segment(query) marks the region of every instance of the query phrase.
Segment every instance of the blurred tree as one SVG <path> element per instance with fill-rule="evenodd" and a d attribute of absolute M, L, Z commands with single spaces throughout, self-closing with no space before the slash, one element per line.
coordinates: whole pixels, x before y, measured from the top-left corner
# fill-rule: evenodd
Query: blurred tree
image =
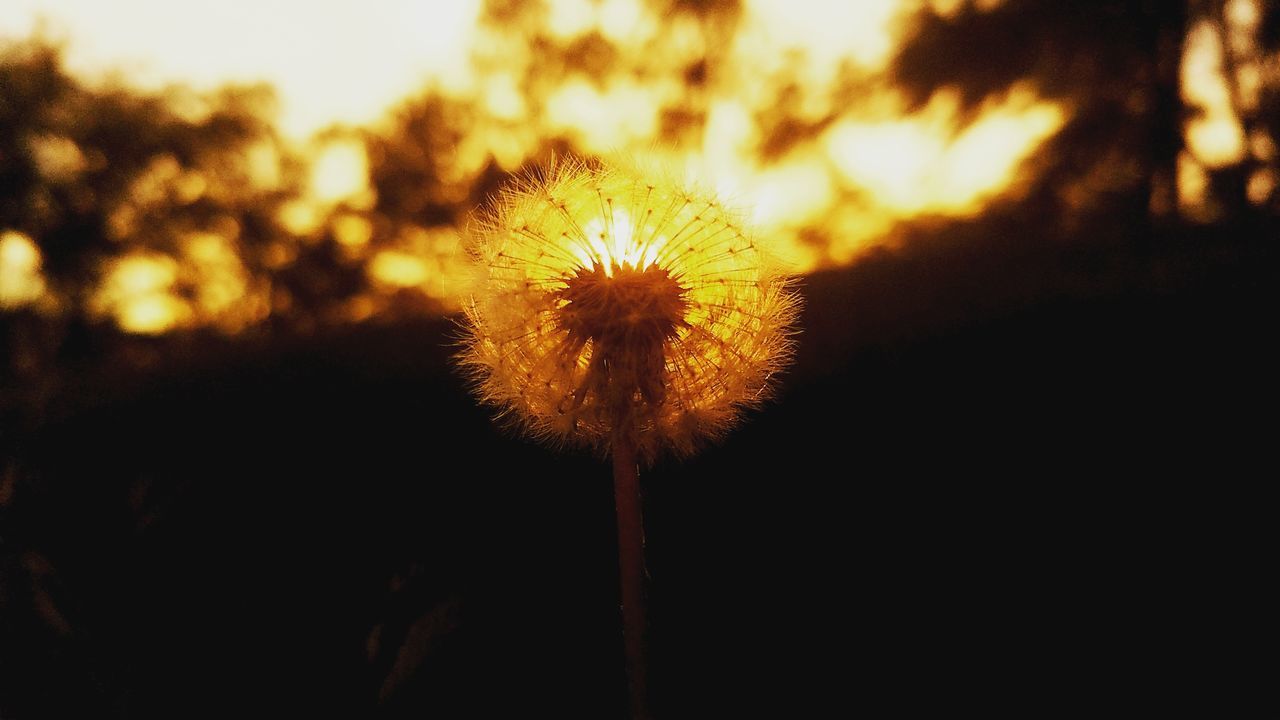
<path fill-rule="evenodd" d="M 6 90 L 0 109 L 0 150 L 7 160 L 0 170 L 0 226 L 21 230 L 36 238 L 54 284 L 69 290 L 87 284 L 101 260 L 133 245 L 172 250 L 178 226 L 196 228 L 226 216 L 256 225 L 270 212 L 275 188 L 259 189 L 245 151 L 252 142 L 277 143 L 270 122 L 272 95 L 266 88 L 230 88 L 208 98 L 177 87 L 164 94 L 145 94 L 118 87 L 95 90 L 70 77 L 61 66 L 60 49 L 37 39 L 9 47 L 0 58 L 0 82 Z"/>
<path fill-rule="evenodd" d="M 267 320 L 281 328 L 305 328 L 336 319 L 350 320 L 349 304 L 368 286 L 362 255 L 350 253 L 353 226 L 385 216 L 416 216 L 418 224 L 451 222 L 462 199 L 443 200 L 442 184 L 412 173 L 416 161 L 431 164 L 431 175 L 447 165 L 450 137 L 435 130 L 453 126 L 433 122 L 444 106 L 430 99 L 421 110 L 407 109 L 389 140 L 354 132 L 358 142 L 370 137 L 371 154 L 379 159 L 371 198 L 384 198 L 371 216 L 369 198 L 327 201 L 313 197 L 309 147 L 293 148 L 276 133 L 274 93 L 266 86 L 229 87 L 207 94 L 176 86 L 154 94 L 115 83 L 93 87 L 71 76 L 63 67 L 61 47 L 37 37 L 0 48 L 0 231 L 16 231 L 36 242 L 50 295 L 59 299 L 39 320 L 43 331 L 6 331 L 7 357 L 38 344 L 69 357 L 97 357 L 116 334 L 114 326 L 142 334 L 185 328 L 216 328 L 230 334 Z M 0 318 L 7 327 L 31 326 L 31 309 L 7 310 Z M 338 130 L 318 138 L 318 145 L 352 131 Z"/>
<path fill-rule="evenodd" d="M 1085 211 L 1107 212 L 1133 226 L 1146 224 L 1152 217 L 1170 219 L 1174 211 L 1177 158 L 1182 148 L 1178 71 L 1186 19 L 1185 3 L 1171 0 L 1098 0 L 1082 3 L 1063 3 L 1050 0 L 1012 0 L 984 10 L 967 3 L 951 17 L 925 13 L 893 63 L 894 78 L 919 107 L 934 91 L 944 86 L 959 90 L 965 107 L 973 112 L 986 97 L 1027 81 L 1046 97 L 1069 103 L 1071 120 L 1040 155 L 1044 166 L 1031 201 L 1057 210 L 1063 216 Z"/>
<path fill-rule="evenodd" d="M 412 221 L 422 225 L 450 224 L 458 219 L 458 201 L 465 199 L 472 177 L 461 176 L 453 169 L 460 160 L 458 150 L 467 135 L 467 128 L 477 122 L 473 108 L 433 93 L 425 93 L 393 110 L 391 132 L 369 136 L 367 140 L 371 162 L 371 177 L 377 196 L 376 210 L 388 218 L 401 222 Z"/>
<path fill-rule="evenodd" d="M 1268 78 L 1266 67 L 1280 51 L 1280 16 L 1275 2 L 1268 0 L 1193 0 L 1191 22 L 1200 23 L 1216 35 L 1222 50 L 1221 72 L 1227 87 L 1230 109 L 1240 125 L 1244 146 L 1239 161 L 1216 168 L 1211 172 L 1211 199 L 1218 205 L 1221 216 L 1228 218 L 1239 218 L 1247 222 L 1256 214 L 1275 212 L 1277 196 L 1277 133 L 1280 129 L 1280 89 L 1273 79 Z"/>
<path fill-rule="evenodd" d="M 138 333 L 215 328 L 229 334 L 253 327 L 292 331 L 404 312 L 433 313 L 448 308 L 457 286 L 447 286 L 466 213 L 507 175 L 563 151 L 587 154 L 660 143 L 666 156 L 717 155 L 751 172 L 831 163 L 824 137 L 839 122 L 858 119 L 861 99 L 886 95 L 879 66 L 861 67 L 846 56 L 814 82 L 802 48 L 791 48 L 775 62 L 753 65 L 749 46 L 752 17 L 738 0 L 648 0 L 620 21 L 599 4 L 566 21 L 551 3 L 486 0 L 473 50 L 475 86 L 459 91 L 428 87 L 369 129 L 334 128 L 303 147 L 288 146 L 273 127 L 273 94 L 263 87 L 235 87 L 208 94 L 177 87 L 158 93 L 82 83 L 63 70 L 60 48 L 37 38 L 0 49 L 0 232 L 14 230 L 37 243 L 52 303 L 0 314 L 0 324 L 27 327 L 20 339 L 8 332 L 6 356 L 38 346 L 88 358 L 116 339 L 115 326 Z M 1086 216 L 1108 218 L 1108 233 L 1143 237 L 1178 218 L 1180 173 L 1199 168 L 1222 218 L 1245 218 L 1277 201 L 1276 138 L 1280 109 L 1275 83 L 1265 79 L 1280 42 L 1275 3 L 1252 0 L 1095 0 L 1085 3 L 1008 0 L 1002 3 L 964 2 L 947 15 L 922 10 L 903 24 L 909 37 L 890 66 L 892 79 L 918 110 L 944 87 L 961 97 L 962 114 L 946 121 L 957 130 L 984 110 L 984 103 L 1024 84 L 1068 109 L 1071 120 L 1032 161 L 1018 212 L 1056 214 L 1055 230 L 1070 236 Z M 809 182 L 827 206 L 782 228 L 819 263 L 848 261 L 853 251 L 891 235 L 903 217 L 886 215 L 871 193 L 826 169 L 769 179 L 780 193 Z M 1183 139 L 1183 125 L 1199 116 L 1178 82 L 1190 27 L 1209 22 L 1223 45 L 1222 63 L 1247 150 L 1239 161 L 1213 165 L 1186 162 L 1196 148 Z M 329 143 L 359 146 L 359 192 L 327 198 L 315 188 L 316 161 Z M 865 242 L 842 238 L 864 224 Z M 716 133 L 713 110 L 730 130 Z M 846 241 L 844 256 L 830 250 Z"/>

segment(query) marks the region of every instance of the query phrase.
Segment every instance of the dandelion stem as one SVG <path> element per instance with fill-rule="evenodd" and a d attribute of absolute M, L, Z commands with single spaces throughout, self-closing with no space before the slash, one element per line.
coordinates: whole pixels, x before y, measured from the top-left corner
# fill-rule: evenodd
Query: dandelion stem
<path fill-rule="evenodd" d="M 623 619 L 625 652 L 631 710 L 634 720 L 647 718 L 646 690 L 644 576 L 644 537 L 638 467 L 634 439 L 626 432 L 614 432 L 612 446 L 620 576 L 621 605 Z"/>

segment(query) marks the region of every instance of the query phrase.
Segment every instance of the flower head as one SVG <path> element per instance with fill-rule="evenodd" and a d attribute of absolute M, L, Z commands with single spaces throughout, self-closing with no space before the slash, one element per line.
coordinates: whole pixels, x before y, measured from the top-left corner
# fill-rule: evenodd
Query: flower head
<path fill-rule="evenodd" d="M 563 443 L 607 447 L 617 433 L 625 433 L 649 457 L 663 447 L 689 453 L 699 439 L 718 435 L 733 423 L 743 408 L 756 405 L 765 397 L 768 381 L 790 359 L 792 331 L 798 300 L 785 275 L 777 272 L 751 234 L 714 197 L 689 190 L 634 167 L 569 161 L 509 184 L 479 217 L 468 248 L 477 265 L 477 285 L 467 305 L 468 328 L 463 363 L 472 370 L 480 398 L 498 406 L 532 434 Z"/>

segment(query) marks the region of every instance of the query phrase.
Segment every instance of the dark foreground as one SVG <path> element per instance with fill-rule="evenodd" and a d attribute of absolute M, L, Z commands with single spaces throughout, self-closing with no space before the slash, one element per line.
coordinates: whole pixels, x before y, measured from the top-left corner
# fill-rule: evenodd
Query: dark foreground
<path fill-rule="evenodd" d="M 1175 706 L 1222 710 L 1262 671 L 1230 659 L 1257 632 L 1250 617 L 1275 560 L 1259 564 L 1267 525 L 1255 521 L 1261 485 L 1274 479 L 1276 253 L 1265 241 L 1203 240 L 1109 256 L 1086 250 L 1018 251 L 1015 241 L 870 259 L 852 270 L 808 278 L 801 353 L 777 400 L 721 444 L 684 463 L 665 463 L 646 475 L 653 711 L 663 718 L 889 716 L 965 709 L 1021 716 Z M 48 401 L 43 421 L 11 436 L 0 492 L 0 718 L 257 716 L 261 717 L 616 718 L 625 702 L 609 467 L 589 457 L 553 453 L 495 429 L 449 366 L 450 322 L 367 327 L 301 342 L 227 344 L 187 350 L 157 371 L 89 377 Z"/>

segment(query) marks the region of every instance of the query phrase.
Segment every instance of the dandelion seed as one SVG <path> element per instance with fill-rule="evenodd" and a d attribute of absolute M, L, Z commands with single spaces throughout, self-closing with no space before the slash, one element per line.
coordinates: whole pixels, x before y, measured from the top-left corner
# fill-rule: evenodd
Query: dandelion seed
<path fill-rule="evenodd" d="M 620 433 L 634 442 L 642 457 L 652 458 L 665 449 L 687 455 L 704 439 L 721 435 L 747 409 L 766 398 L 769 380 L 789 359 L 797 300 L 785 276 L 776 270 L 746 228 L 713 197 L 688 190 L 632 167 L 568 161 L 507 186 L 477 221 L 470 248 L 480 277 L 467 307 L 469 335 L 463 362 L 473 372 L 479 395 L 535 436 L 561 444 L 592 446 L 607 451 Z"/>

